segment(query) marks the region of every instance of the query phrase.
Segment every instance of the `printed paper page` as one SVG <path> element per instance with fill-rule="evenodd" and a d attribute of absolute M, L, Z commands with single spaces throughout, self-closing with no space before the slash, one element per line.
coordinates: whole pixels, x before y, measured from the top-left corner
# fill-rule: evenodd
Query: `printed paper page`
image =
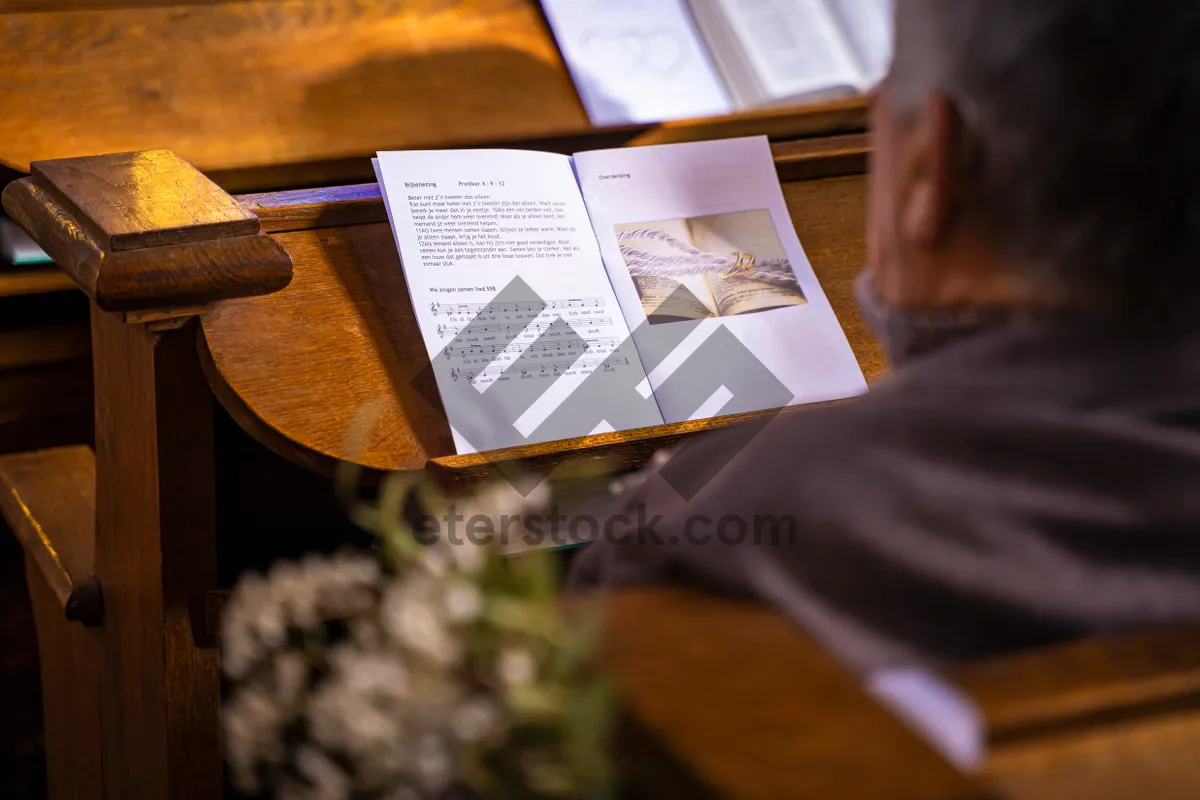
<path fill-rule="evenodd" d="M 629 148 L 577 154 L 574 162 L 609 274 L 666 422 L 843 398 L 861 393 L 867 386 L 848 342 L 796 236 L 765 137 Z M 656 321 L 658 296 L 638 291 L 644 276 L 678 280 L 702 275 L 717 290 L 713 302 L 716 316 L 696 322 Z M 667 250 L 650 251 L 643 241 L 658 240 Z M 638 237 L 621 236 L 629 230 L 639 231 Z"/>
<path fill-rule="evenodd" d="M 868 91 L 885 77 L 889 68 L 892 54 L 892 9 L 891 0 L 828 0 L 829 6 L 841 29 L 854 52 L 862 73 L 861 90 Z"/>
<path fill-rule="evenodd" d="M 752 66 L 765 93 L 773 99 L 781 100 L 842 87 L 856 87 L 862 82 L 858 65 L 824 0 L 709 0 L 706 4 L 718 6 Z"/>
<path fill-rule="evenodd" d="M 685 0 L 543 0 L 543 7 L 590 119 L 596 125 L 643 123 L 721 115 L 733 110 L 732 104 L 687 11 Z"/>
<path fill-rule="evenodd" d="M 654 404 L 619 405 L 610 413 L 595 385 L 623 381 L 635 385 L 646 379 L 603 266 L 593 231 L 567 157 L 535 151 L 415 151 L 380 153 L 376 165 L 416 315 L 460 454 L 588 435 L 600 429 L 662 424 Z"/>

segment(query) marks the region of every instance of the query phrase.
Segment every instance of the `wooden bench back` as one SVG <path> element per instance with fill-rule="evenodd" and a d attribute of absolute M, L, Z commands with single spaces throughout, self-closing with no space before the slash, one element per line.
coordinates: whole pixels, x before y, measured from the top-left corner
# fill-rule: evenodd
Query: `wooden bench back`
<path fill-rule="evenodd" d="M 0 137 L 0 163 L 25 173 L 33 161 L 168 147 L 231 191 L 318 185 L 373 179 L 367 156 L 378 150 L 548 140 L 577 137 L 592 130 L 536 0 L 271 0 L 166 2 L 150 0 L 0 0 Z M 802 119 L 776 112 L 750 115 L 765 134 L 773 119 L 808 128 L 810 135 L 863 129 L 863 103 L 851 101 Z M 610 141 L 628 139 L 657 126 L 635 126 L 607 133 Z"/>

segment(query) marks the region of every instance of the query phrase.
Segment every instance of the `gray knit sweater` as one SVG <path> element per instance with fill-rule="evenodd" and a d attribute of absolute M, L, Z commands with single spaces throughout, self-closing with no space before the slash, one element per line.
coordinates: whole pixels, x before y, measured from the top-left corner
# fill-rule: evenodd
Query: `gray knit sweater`
<path fill-rule="evenodd" d="M 863 397 L 840 405 L 778 416 L 747 444 L 736 432 L 712 434 L 685 447 L 608 513 L 625 513 L 651 530 L 590 545 L 577 557 L 568 584 L 574 590 L 668 581 L 773 603 L 859 672 L 914 664 L 930 666 L 1144 626 L 1200 618 L 1200 336 L 1089 323 L 1037 321 L 1011 324 L 961 340 L 912 361 Z M 716 471 L 689 500 L 675 488 Z M 794 521 L 774 533 L 756 520 Z M 724 518 L 724 542 L 715 535 Z"/>

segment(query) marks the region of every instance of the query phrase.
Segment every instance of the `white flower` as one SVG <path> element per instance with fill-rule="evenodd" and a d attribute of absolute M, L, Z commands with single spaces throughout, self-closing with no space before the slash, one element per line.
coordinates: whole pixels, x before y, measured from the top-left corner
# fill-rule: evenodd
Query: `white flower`
<path fill-rule="evenodd" d="M 475 517 L 489 517 L 494 521 L 500 519 L 504 516 L 512 516 L 519 515 L 525 508 L 525 499 L 508 481 L 497 481 L 483 488 L 472 497 L 469 502 L 469 512 L 464 514 L 465 519 L 471 519 Z"/>
<path fill-rule="evenodd" d="M 463 701 L 465 690 L 463 684 L 455 675 L 439 668 L 415 671 L 412 677 L 412 696 L 415 700 L 405 708 L 406 721 L 416 727 L 425 728 L 444 728 L 454 711 Z"/>
<path fill-rule="evenodd" d="M 388 590 L 384 597 L 381 618 L 384 628 L 393 639 L 408 650 L 443 668 L 450 667 L 457 663 L 462 649 L 441 621 L 439 604 L 429 595 L 436 586 L 414 579 L 405 582 Z"/>
<path fill-rule="evenodd" d="M 306 572 L 310 579 L 318 588 L 317 594 L 320 614 L 327 619 L 341 619 L 368 612 L 374 607 L 376 600 L 376 589 L 381 577 L 380 565 L 374 557 L 345 554 L 339 554 L 329 561 L 309 560 L 305 562 Z"/>
<path fill-rule="evenodd" d="M 403 726 L 396 709 L 387 707 L 371 697 L 351 691 L 345 683 L 337 680 L 328 680 L 319 687 L 310 698 L 306 711 L 310 734 L 314 742 L 328 749 L 346 753 L 357 761 L 378 752 L 385 751 L 401 741 Z"/>
<path fill-rule="evenodd" d="M 397 638 L 413 651 L 443 667 L 451 667 L 459 658 L 459 645 L 428 608 L 410 604 L 400 612 L 398 629 L 394 632 Z"/>
<path fill-rule="evenodd" d="M 353 645 L 365 651 L 374 651 L 384 647 L 384 632 L 377 619 L 369 617 L 355 617 L 350 621 L 349 630 L 350 639 Z"/>
<path fill-rule="evenodd" d="M 473 497 L 471 505 L 477 509 L 476 513 L 498 519 L 504 516 L 516 516 L 532 509 L 540 509 L 549 504 L 552 496 L 550 481 L 546 478 L 527 494 L 523 496 L 509 481 L 497 481 L 484 488 Z"/>
<path fill-rule="evenodd" d="M 457 545 L 451 545 L 451 553 L 458 571 L 465 575 L 473 577 L 479 575 L 486 565 L 489 550 L 485 545 L 473 543 L 469 541 L 464 541 Z"/>
<path fill-rule="evenodd" d="M 472 584 L 460 581 L 455 581 L 446 587 L 443 596 L 444 605 L 447 618 L 453 623 L 462 624 L 474 622 L 483 613 L 484 599 L 479 590 Z"/>
<path fill-rule="evenodd" d="M 428 794 L 442 793 L 449 785 L 452 779 L 452 759 L 447 744 L 435 735 L 428 734 L 422 737 L 417 745 L 415 755 L 415 772 L 418 782 Z"/>
<path fill-rule="evenodd" d="M 312 788 L 311 796 L 325 800 L 348 800 L 351 794 L 351 784 L 348 776 L 322 752 L 310 746 L 301 746 L 297 751 L 295 762 L 297 770 L 310 784 Z"/>
<path fill-rule="evenodd" d="M 474 743 L 489 737 L 499 729 L 502 717 L 496 706 L 485 697 L 477 697 L 469 700 L 458 707 L 454 712 L 450 721 L 450 727 L 457 740 L 468 743 Z"/>
<path fill-rule="evenodd" d="M 497 667 L 500 678 L 505 685 L 511 687 L 531 685 L 535 679 L 537 671 L 536 662 L 532 654 L 528 649 L 520 648 L 508 648 L 501 652 L 497 663 Z"/>
<path fill-rule="evenodd" d="M 422 549 L 421 562 L 430 575 L 441 578 L 446 575 L 449 569 L 449 562 L 446 556 L 438 549 L 434 547 L 426 547 Z"/>
<path fill-rule="evenodd" d="M 392 704 L 401 702 L 408 696 L 409 684 L 408 672 L 400 659 L 395 654 L 363 652 L 347 646 L 340 646 L 331 651 L 329 658 L 338 675 L 349 691 L 377 698 Z"/>
<path fill-rule="evenodd" d="M 282 730 L 287 720 L 284 710 L 257 686 L 251 686 L 236 693 L 223 709 L 222 716 L 223 733 L 234 781 L 243 791 L 254 792 L 258 790 L 257 766 L 261 763 L 280 763 L 284 756 Z"/>
<path fill-rule="evenodd" d="M 275 699 L 290 710 L 294 710 L 308 682 L 309 672 L 308 664 L 301 654 L 294 652 L 284 652 L 276 655 L 273 663 L 274 693 Z"/>
<path fill-rule="evenodd" d="M 248 625 L 236 625 L 226 622 L 223 626 L 221 634 L 221 665 L 226 675 L 233 680 L 241 680 L 265 654 L 257 637 Z"/>
<path fill-rule="evenodd" d="M 370 611 L 376 603 L 376 586 L 380 577 L 379 563 L 372 557 L 345 555 L 326 560 L 311 556 L 299 564 L 280 562 L 273 567 L 266 579 L 252 573 L 246 574 L 240 581 L 225 611 L 222 623 L 222 667 L 228 677 L 240 681 L 259 663 L 286 645 L 288 628 L 313 628 L 324 619 L 343 619 Z"/>

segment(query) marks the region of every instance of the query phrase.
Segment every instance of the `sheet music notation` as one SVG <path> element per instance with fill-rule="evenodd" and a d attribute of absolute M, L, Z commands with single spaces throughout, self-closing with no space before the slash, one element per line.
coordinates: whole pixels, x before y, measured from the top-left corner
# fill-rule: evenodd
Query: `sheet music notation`
<path fill-rule="evenodd" d="M 470 325 L 470 333 L 487 334 L 513 334 L 528 330 L 537 333 L 542 333 L 550 328 L 555 322 L 540 322 L 527 325 L 519 324 L 500 324 Z M 582 317 L 569 319 L 564 321 L 574 326 L 607 326 L 612 325 L 612 319 L 608 317 Z M 455 336 L 467 329 L 466 325 L 460 326 L 439 324 L 435 329 L 439 337 Z"/>
<path fill-rule="evenodd" d="M 570 370 L 577 369 L 602 368 L 606 371 L 613 371 L 615 367 L 629 365 L 629 358 L 586 357 L 575 360 L 560 360 L 540 362 L 533 362 L 515 367 L 514 372 L 519 373 L 521 377 L 546 376 L 558 376 Z M 509 363 L 493 362 L 485 367 L 477 369 L 467 369 L 451 368 L 449 375 L 455 382 L 461 379 L 471 381 L 481 378 L 499 377 L 515 365 Z"/>
<path fill-rule="evenodd" d="M 448 356 L 460 355 L 465 356 L 475 356 L 502 353 L 508 351 L 508 346 L 501 344 L 482 345 L 478 344 L 461 346 L 448 345 L 443 352 Z M 587 351 L 607 349 L 612 350 L 621 342 L 613 336 L 609 338 L 600 338 L 584 339 L 583 342 Z M 536 341 L 525 348 L 525 352 L 551 352 L 565 349 L 562 342 L 548 342 Z"/>
<path fill-rule="evenodd" d="M 443 314 L 511 313 L 530 312 L 536 313 L 544 310 L 559 310 L 585 308 L 598 308 L 606 305 L 603 300 L 596 298 L 581 298 L 576 299 L 552 300 L 504 303 L 497 302 L 474 304 L 448 304 L 435 302 L 430 305 L 431 314 L 435 316 Z"/>

